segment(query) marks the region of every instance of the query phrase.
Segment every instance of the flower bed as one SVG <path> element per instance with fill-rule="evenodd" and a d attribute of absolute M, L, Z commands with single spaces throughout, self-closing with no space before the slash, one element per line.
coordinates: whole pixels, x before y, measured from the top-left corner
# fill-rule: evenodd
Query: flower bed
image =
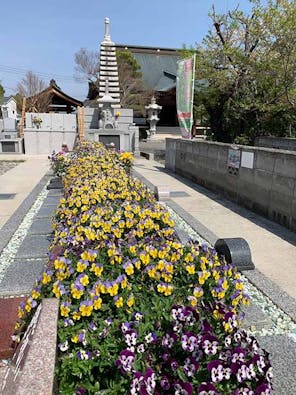
<path fill-rule="evenodd" d="M 53 246 L 60 246 L 61 252 L 50 267 L 45 270 L 28 299 L 19 309 L 20 322 L 17 326 L 20 334 L 43 296 L 53 296 L 60 298 L 59 341 L 59 351 L 57 375 L 60 393 L 65 394 L 238 394 L 268 394 L 271 389 L 271 369 L 266 353 L 259 348 L 255 339 L 239 329 L 240 306 L 250 302 L 244 293 L 242 283 L 234 268 L 218 258 L 216 252 L 208 247 L 192 243 L 185 246 L 180 243 L 174 231 L 174 225 L 166 208 L 155 200 L 153 196 L 142 183 L 129 175 L 131 164 L 131 154 L 109 151 L 97 144 L 83 143 L 73 155 L 63 179 L 65 194 L 57 210 L 54 225 L 55 233 Z"/>

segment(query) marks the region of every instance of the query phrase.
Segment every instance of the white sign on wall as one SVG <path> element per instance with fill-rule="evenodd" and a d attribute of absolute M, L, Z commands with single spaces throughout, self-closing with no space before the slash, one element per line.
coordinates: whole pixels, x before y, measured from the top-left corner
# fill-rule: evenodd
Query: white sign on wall
<path fill-rule="evenodd" d="M 253 169 L 254 167 L 254 152 L 252 152 L 242 151 L 241 156 L 241 167 L 250 168 L 248 169 Z"/>

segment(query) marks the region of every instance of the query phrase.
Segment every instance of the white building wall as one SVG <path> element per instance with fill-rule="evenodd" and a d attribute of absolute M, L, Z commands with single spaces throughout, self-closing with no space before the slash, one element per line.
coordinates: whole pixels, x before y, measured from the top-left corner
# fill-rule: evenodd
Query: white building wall
<path fill-rule="evenodd" d="M 8 103 L 3 104 L 1 107 L 3 118 L 9 118 L 16 119 L 17 117 L 17 106 L 16 102 L 14 98 L 10 98 L 7 102 Z"/>

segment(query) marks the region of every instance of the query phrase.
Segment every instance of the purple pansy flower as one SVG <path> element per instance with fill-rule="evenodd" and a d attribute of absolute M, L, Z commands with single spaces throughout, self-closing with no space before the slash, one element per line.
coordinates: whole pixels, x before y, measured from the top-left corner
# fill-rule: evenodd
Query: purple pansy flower
<path fill-rule="evenodd" d="M 193 389 L 192 385 L 188 382 L 182 382 L 180 381 L 176 383 L 174 387 L 175 391 L 174 394 L 177 395 L 192 395 L 193 393 Z"/>
<path fill-rule="evenodd" d="M 183 350 L 190 352 L 192 352 L 196 351 L 199 347 L 199 340 L 198 336 L 197 336 L 191 332 L 186 332 L 188 333 L 183 334 L 181 338 L 181 343 Z"/>
<path fill-rule="evenodd" d="M 127 349 L 122 351 L 121 350 L 119 357 L 115 362 L 115 365 L 120 367 L 122 373 L 129 372 L 131 372 L 133 368 L 133 364 L 135 359 L 135 354 L 131 351 Z"/>
<path fill-rule="evenodd" d="M 218 344 L 218 340 L 215 336 L 208 334 L 206 334 L 206 335 L 202 337 L 202 345 L 204 352 L 208 355 L 214 355 L 217 353 L 219 342 Z"/>
<path fill-rule="evenodd" d="M 172 348 L 177 339 L 177 338 L 176 334 L 172 333 L 166 333 L 164 337 L 162 339 L 162 346 L 163 346 L 167 348 Z"/>
<path fill-rule="evenodd" d="M 208 383 L 204 382 L 200 384 L 198 388 L 198 395 L 215 395 L 217 394 L 215 386 L 211 383 Z"/>

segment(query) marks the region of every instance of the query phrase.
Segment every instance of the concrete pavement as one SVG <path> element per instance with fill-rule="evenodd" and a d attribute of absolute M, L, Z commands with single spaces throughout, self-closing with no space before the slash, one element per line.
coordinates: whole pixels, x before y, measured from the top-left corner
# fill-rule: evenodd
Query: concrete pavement
<path fill-rule="evenodd" d="M 140 158 L 135 160 L 135 169 L 137 173 L 145 178 L 153 186 L 168 186 L 174 193 L 171 200 L 198 221 L 204 228 L 208 230 L 208 234 L 213 235 L 217 238 L 242 237 L 249 243 L 255 267 L 268 279 L 277 285 L 279 290 L 285 291 L 292 298 L 296 299 L 296 234 L 280 226 L 226 200 L 189 181 L 166 170 L 163 165 L 157 162 Z"/>
<path fill-rule="evenodd" d="M 22 160 L 25 162 L 22 162 L 12 169 L 0 176 L 0 194 L 16 194 L 14 198 L 5 200 L 0 199 L 0 230 L 3 226 L 18 208 L 42 178 L 48 171 L 50 166 L 49 161 L 46 155 L 36 155 L 32 156 L 26 155 L 12 155 L 6 154 L 0 156 L 0 160 Z"/>

